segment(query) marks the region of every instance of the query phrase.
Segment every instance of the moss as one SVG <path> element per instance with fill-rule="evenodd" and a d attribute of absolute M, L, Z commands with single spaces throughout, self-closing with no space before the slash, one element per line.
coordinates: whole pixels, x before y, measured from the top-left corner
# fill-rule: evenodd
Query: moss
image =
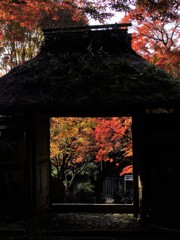
<path fill-rule="evenodd" d="M 18 105 L 17 99 L 22 99 L 21 104 L 49 105 L 60 106 L 70 106 L 75 104 L 84 106 L 88 105 L 109 104 L 113 105 L 120 104 L 129 105 L 127 104 L 143 105 L 148 103 L 161 102 L 180 101 L 180 82 L 162 70 L 146 62 L 142 59 L 130 53 L 122 54 L 119 56 L 113 56 L 105 54 L 94 55 L 78 53 L 64 54 L 55 55 L 48 53 L 38 54 L 36 58 L 15 69 L 10 73 L 3 77 L 0 82 L 0 87 L 4 90 L 0 94 L 0 104 L 8 102 L 11 98 L 11 104 Z M 14 88 L 13 93 L 9 87 Z M 10 78 L 12 82 L 10 83 Z"/>

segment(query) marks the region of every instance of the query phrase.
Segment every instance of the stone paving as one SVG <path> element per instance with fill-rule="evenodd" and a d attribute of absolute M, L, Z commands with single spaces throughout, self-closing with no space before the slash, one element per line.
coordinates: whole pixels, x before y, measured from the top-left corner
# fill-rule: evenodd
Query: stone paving
<path fill-rule="evenodd" d="M 140 224 L 138 223 L 137 219 L 133 217 L 133 214 L 108 213 L 60 213 L 53 217 L 51 220 L 49 227 L 58 230 L 65 231 L 70 229 L 72 231 L 76 230 L 80 231 L 93 230 L 104 231 L 113 230 L 111 231 L 124 230 L 131 231 L 137 229 L 138 227 L 139 231 L 142 228 Z"/>
<path fill-rule="evenodd" d="M 74 240 L 97 240 L 101 239 L 108 240 L 133 240 L 144 239 L 153 240 L 162 239 L 160 240 L 180 239 L 180 231 L 177 236 L 177 232 L 172 229 L 168 229 L 151 225 L 152 226 L 145 226 L 140 223 L 137 218 L 134 217 L 133 214 L 115 213 L 85 213 L 63 213 L 55 214 L 51 219 L 46 230 L 47 232 L 52 233 L 54 232 L 57 236 L 61 236 L 61 238 L 57 238 L 57 240 L 61 239 Z M 50 234 L 51 238 L 47 238 L 47 240 L 53 240 L 53 234 Z M 66 237 L 63 239 L 62 237 Z"/>
<path fill-rule="evenodd" d="M 180 231 L 175 231 L 172 229 L 161 228 L 156 226 L 144 226 L 139 223 L 138 219 L 134 218 L 133 214 L 115 213 L 89 213 L 85 212 L 77 213 L 72 212 L 60 213 L 51 212 L 48 216 L 45 222 L 43 220 L 43 224 L 38 225 L 38 228 L 34 231 L 30 233 L 24 232 L 21 228 L 21 224 L 17 223 L 11 224 L 6 226 L 6 232 L 1 232 L 2 228 L 0 228 L 0 240 L 145 240 L 143 239 L 152 240 L 180 240 Z"/>

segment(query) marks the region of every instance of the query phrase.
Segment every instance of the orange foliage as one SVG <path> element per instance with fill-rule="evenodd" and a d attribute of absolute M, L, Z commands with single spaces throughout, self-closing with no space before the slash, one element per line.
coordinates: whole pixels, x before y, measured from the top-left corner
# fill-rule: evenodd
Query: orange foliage
<path fill-rule="evenodd" d="M 52 20 L 57 21 L 61 20 L 61 14 L 59 14 L 59 11 L 68 9 L 68 10 L 71 14 L 73 22 L 74 21 L 79 21 L 80 18 L 82 18 L 82 11 L 78 9 L 77 10 L 76 4 L 74 7 L 73 2 L 73 0 L 60 1 L 45 0 L 47 1 L 37 0 L 26 0 L 22 1 L 18 0 L 1 0 L 0 3 L 0 30 L 2 26 L 2 24 L 10 24 L 13 22 L 19 23 L 21 27 L 27 28 L 27 29 L 31 30 L 36 28 L 45 16 L 48 18 L 50 15 Z"/>
<path fill-rule="evenodd" d="M 126 117 L 116 118 L 118 117 L 108 118 L 92 118 L 62 117 L 60 118 L 51 118 L 50 139 L 50 156 L 53 176 L 58 178 L 63 184 L 67 192 L 69 192 L 77 177 L 85 175 L 94 176 L 95 170 L 104 166 L 103 170 L 106 176 L 108 167 L 108 171 L 113 171 L 115 166 L 117 172 L 120 172 L 123 167 L 132 164 L 132 160 L 126 157 L 132 155 L 131 132 L 130 134 L 131 124 L 131 118 Z M 98 163 L 103 161 L 102 165 Z"/>
<path fill-rule="evenodd" d="M 12 21 L 19 22 L 22 27 L 26 27 L 30 29 L 31 29 L 37 25 L 39 20 L 42 16 L 43 11 L 48 10 L 49 10 L 48 3 L 50 1 L 44 2 L 43 2 L 39 0 L 29 1 L 31 0 L 21 1 L 14 1 L 2 0 L 0 3 L 0 11 L 1 21 L 5 22 L 6 24 L 10 24 Z"/>
<path fill-rule="evenodd" d="M 42 46 L 43 37 L 41 29 L 44 28 L 55 27 L 72 26 L 87 24 L 87 19 L 82 11 L 79 9 L 77 7 L 73 0 L 56 1 L 48 0 L 44 1 L 40 0 L 26 0 L 21 1 L 15 0 L 1 0 L 0 3 L 0 54 L 1 52 L 0 59 L 0 73 L 4 74 L 16 66 L 23 64 L 26 61 L 36 56 L 39 51 L 41 44 Z"/>
<path fill-rule="evenodd" d="M 125 117 L 120 118 L 116 117 L 111 117 L 113 118 L 97 118 L 98 124 L 95 130 L 95 136 L 96 146 L 98 150 L 97 152 L 96 159 L 97 162 L 102 161 L 114 161 L 113 155 L 117 155 L 116 156 L 120 155 L 125 157 L 128 153 L 128 156 L 132 156 L 131 134 L 130 130 L 131 126 L 131 118 Z"/>
<path fill-rule="evenodd" d="M 122 176 L 126 174 L 132 174 L 133 172 L 133 166 L 131 165 L 129 165 L 124 168 L 123 169 L 120 174 L 120 176 Z"/>
<path fill-rule="evenodd" d="M 143 7 L 138 7 L 123 18 L 124 23 L 128 21 L 133 21 L 134 29 L 135 30 L 132 36 L 132 46 L 135 51 L 148 61 L 162 68 L 168 72 L 178 77 L 180 73 L 179 69 L 180 65 L 180 51 L 179 47 L 180 43 L 179 40 L 180 34 L 179 30 L 180 24 L 180 20 L 176 18 L 173 21 L 166 17 L 165 19 L 158 19 L 158 13 L 154 12 L 147 12 Z"/>
<path fill-rule="evenodd" d="M 119 117 L 105 118 L 73 118 L 70 117 L 66 118 L 51 118 L 51 138 L 50 145 L 51 153 L 51 159 L 54 159 L 59 162 L 62 162 L 65 155 L 69 155 L 70 159 L 66 156 L 66 160 L 68 159 L 69 163 L 73 161 L 79 163 L 87 159 L 87 156 L 92 160 L 96 162 L 104 161 L 108 161 L 112 162 L 115 160 L 112 155 L 116 155 L 116 157 L 124 158 L 132 156 L 132 150 L 131 127 L 131 118 L 125 117 L 117 118 Z"/>

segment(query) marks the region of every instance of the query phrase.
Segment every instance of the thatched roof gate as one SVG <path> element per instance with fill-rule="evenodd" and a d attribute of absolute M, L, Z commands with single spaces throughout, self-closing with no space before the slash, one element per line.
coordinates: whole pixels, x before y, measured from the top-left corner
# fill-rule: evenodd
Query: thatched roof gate
<path fill-rule="evenodd" d="M 16 211 L 25 215 L 29 219 L 36 213 L 49 207 L 49 117 L 54 115 L 63 116 L 71 115 L 90 116 L 95 115 L 99 116 L 122 115 L 131 115 L 133 119 L 133 143 L 134 195 L 134 212 L 136 216 L 140 211 L 142 218 L 156 219 L 160 210 L 162 219 L 168 220 L 172 214 L 180 214 L 180 207 L 172 203 L 180 201 L 180 194 L 179 190 L 169 187 L 173 185 L 173 181 L 180 182 L 180 178 L 176 171 L 179 167 L 179 155 L 180 117 L 178 113 L 180 106 L 180 82 L 165 72 L 142 59 L 131 47 L 131 35 L 127 33 L 127 28 L 131 24 L 116 24 L 114 25 L 88 26 L 72 28 L 57 28 L 44 30 L 45 40 L 40 52 L 36 57 L 13 69 L 7 74 L 0 78 L 0 115 L 8 115 L 13 123 L 10 128 L 1 133 L 3 137 L 7 136 L 14 145 L 10 151 L 0 147 L 0 169 L 1 173 L 0 204 L 0 211 L 6 215 Z M 146 114 L 159 108 L 170 114 Z M 164 175 L 159 177 L 160 166 L 164 166 Z M 169 215 L 165 217 L 166 213 L 164 209 L 168 204 Z M 156 187 L 158 182 L 162 182 L 161 191 Z M 168 160 L 172 158 L 173 164 Z M 171 194 L 174 198 L 167 197 Z"/>
<path fill-rule="evenodd" d="M 61 112 L 84 111 L 99 112 L 104 111 L 108 112 L 117 110 L 117 108 L 123 111 L 132 111 L 140 109 L 167 107 L 175 107 L 179 105 L 180 99 L 180 83 L 171 76 L 167 74 L 163 71 L 148 63 L 133 51 L 131 47 L 131 35 L 127 33 L 127 28 L 130 24 L 119 24 L 114 25 L 95 26 L 48 29 L 44 30 L 45 41 L 39 54 L 33 59 L 20 66 L 15 68 L 4 76 L 0 78 L 0 111 L 10 110 L 15 111 L 29 107 L 36 108 L 43 108 L 50 111 L 61 109 Z"/>

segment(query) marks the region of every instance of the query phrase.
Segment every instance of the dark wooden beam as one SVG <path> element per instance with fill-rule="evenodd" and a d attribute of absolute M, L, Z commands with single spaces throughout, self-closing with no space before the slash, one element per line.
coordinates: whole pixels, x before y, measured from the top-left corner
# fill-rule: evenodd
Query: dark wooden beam
<path fill-rule="evenodd" d="M 61 27 L 42 29 L 43 33 L 45 34 L 50 33 L 65 32 L 72 31 L 70 32 L 75 31 L 79 31 L 96 30 L 121 30 L 130 26 L 132 26 L 132 24 L 130 23 L 122 23 L 118 24 L 117 23 L 113 24 L 97 25 L 90 25 L 75 27 L 74 26 L 70 27 Z"/>

